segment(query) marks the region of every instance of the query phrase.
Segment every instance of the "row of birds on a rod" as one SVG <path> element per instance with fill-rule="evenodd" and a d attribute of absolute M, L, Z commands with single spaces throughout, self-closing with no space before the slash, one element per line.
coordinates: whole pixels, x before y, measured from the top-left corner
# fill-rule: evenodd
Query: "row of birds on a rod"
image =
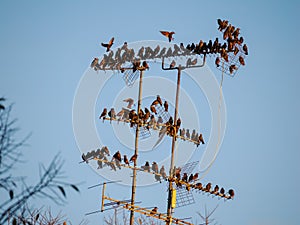
<path fill-rule="evenodd" d="M 164 165 L 162 165 L 160 169 L 156 162 L 152 162 L 152 166 L 147 160 L 144 165 L 136 168 L 141 171 L 143 171 L 154 174 L 155 181 L 161 182 L 161 178 L 166 181 L 175 182 L 176 186 L 180 188 L 184 185 L 187 191 L 189 191 L 192 189 L 198 190 L 212 194 L 222 197 L 229 198 L 234 198 L 234 192 L 232 188 L 228 191 L 229 196 L 226 196 L 224 188 L 219 189 L 218 185 L 215 186 L 213 190 L 211 190 L 211 183 L 208 183 L 204 186 L 201 182 L 197 182 L 199 173 L 192 174 L 182 173 L 180 167 L 174 167 L 173 171 L 174 177 L 168 177 L 166 173 Z M 110 152 L 107 146 L 105 146 L 100 149 L 94 150 L 82 155 L 83 162 L 88 163 L 89 160 L 96 160 L 98 165 L 98 169 L 101 169 L 105 166 L 109 166 L 112 170 L 117 171 L 117 168 L 120 169 L 124 167 L 134 168 L 130 167 L 130 163 L 136 163 L 138 155 L 135 154 L 128 159 L 126 155 L 121 155 L 120 150 L 114 153 L 111 160 L 108 160 L 107 156 L 110 156 Z"/>
<path fill-rule="evenodd" d="M 128 48 L 127 42 L 124 42 L 123 46 L 117 49 L 115 53 L 110 49 L 114 43 L 114 37 L 112 37 L 108 43 L 101 43 L 101 45 L 107 49 L 108 55 L 104 54 L 103 58 L 100 62 L 99 58 L 94 58 L 90 66 L 96 70 L 104 70 L 108 69 L 113 70 L 121 70 L 123 64 L 127 62 L 133 62 L 140 60 L 181 56 L 189 56 L 195 54 L 203 55 L 206 54 L 220 54 L 216 57 L 215 62 L 216 66 L 219 67 L 221 63 L 221 59 L 230 64 L 228 68 L 231 74 L 238 69 L 237 64 L 231 64 L 230 60 L 240 52 L 244 53 L 238 56 L 238 61 L 241 65 L 245 65 L 244 55 L 248 55 L 248 48 L 244 41 L 243 37 L 239 37 L 240 33 L 240 28 L 236 28 L 232 25 L 228 23 L 228 20 L 224 20 L 218 19 L 217 22 L 219 26 L 217 29 L 223 33 L 223 39 L 227 42 L 220 43 L 218 37 L 214 41 L 210 40 L 206 42 L 202 40 L 197 44 L 193 43 L 189 44 L 185 47 L 183 43 L 180 43 L 180 46 L 174 43 L 174 51 L 170 46 L 169 50 L 165 47 L 161 49 L 159 45 L 153 49 L 150 47 L 141 47 L 135 57 L 134 49 Z M 170 43 L 174 39 L 173 36 L 176 32 L 160 31 L 163 35 L 167 37 Z M 194 65 L 197 63 L 197 59 L 188 58 L 185 66 Z M 170 63 L 170 67 L 175 67 L 175 60 Z M 229 57 L 232 52 L 233 56 Z"/>
<path fill-rule="evenodd" d="M 129 122 L 131 127 L 135 125 L 141 126 L 145 126 L 148 130 L 151 128 L 156 130 L 160 130 L 159 133 L 159 138 L 166 133 L 168 135 L 177 137 L 183 140 L 187 140 L 191 141 L 197 145 L 197 148 L 201 144 L 205 144 L 205 142 L 202 133 L 198 134 L 194 128 L 191 134 L 190 130 L 184 128 L 180 129 L 181 124 L 181 120 L 179 117 L 175 123 L 171 115 L 165 123 L 162 116 L 158 116 L 157 121 L 155 117 L 158 113 L 156 108 L 160 106 L 161 107 L 163 106 L 165 112 L 168 112 L 169 108 L 167 100 L 163 102 L 158 94 L 156 98 L 152 103 L 150 107 L 150 111 L 146 106 L 144 112 L 141 108 L 138 113 L 131 107 L 134 105 L 134 101 L 132 98 L 128 98 L 123 101 L 128 103 L 127 108 L 123 108 L 120 112 L 116 113 L 114 108 L 111 108 L 109 112 L 105 107 L 99 117 L 101 119 L 105 120 L 108 114 L 110 121 L 114 120 L 119 121 Z"/>

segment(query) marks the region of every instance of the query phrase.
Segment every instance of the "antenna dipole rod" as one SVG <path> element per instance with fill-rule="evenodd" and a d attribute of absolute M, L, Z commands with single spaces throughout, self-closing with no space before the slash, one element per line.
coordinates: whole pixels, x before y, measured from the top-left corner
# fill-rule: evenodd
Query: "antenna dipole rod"
<path fill-rule="evenodd" d="M 176 123 L 178 118 L 178 114 L 179 96 L 181 76 L 181 65 L 179 65 L 179 66 L 177 69 L 178 73 L 177 80 L 176 97 L 175 101 L 174 120 L 174 128 L 176 127 Z M 167 217 L 168 215 L 169 220 L 166 221 L 166 224 L 169 225 L 172 223 L 172 199 L 173 189 L 172 178 L 169 182 L 168 204 L 168 206 Z M 175 128 L 175 131 L 173 135 L 172 142 L 171 157 L 170 172 L 169 172 L 171 179 L 173 176 L 174 158 L 175 147 L 176 143 L 176 134 L 177 132 Z"/>
<path fill-rule="evenodd" d="M 105 181 L 103 184 L 102 193 L 102 197 L 101 208 L 101 212 L 105 211 L 104 210 L 104 200 L 105 198 L 104 197 L 106 185 Z"/>
<path fill-rule="evenodd" d="M 138 109 L 137 107 L 138 122 L 136 126 L 135 145 L 135 155 L 138 155 L 138 148 L 139 132 L 140 128 L 139 123 L 140 118 L 139 117 L 139 112 L 141 107 L 142 97 L 142 86 L 143 70 L 140 70 L 139 88 L 138 99 Z M 134 206 L 136 190 L 136 178 L 137 172 L 136 168 L 137 164 L 137 158 L 134 162 L 133 176 L 132 183 L 132 190 L 131 201 L 131 205 Z M 134 225 L 134 210 L 131 210 L 130 215 L 130 225 Z"/>

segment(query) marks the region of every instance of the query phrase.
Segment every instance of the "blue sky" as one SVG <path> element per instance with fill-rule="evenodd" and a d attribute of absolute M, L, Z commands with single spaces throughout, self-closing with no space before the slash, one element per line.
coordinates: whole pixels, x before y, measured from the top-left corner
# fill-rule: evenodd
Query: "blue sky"
<path fill-rule="evenodd" d="M 169 2 L 157 1 L 115 1 L 111 2 L 89 1 L 0 1 L 0 23 L 1 27 L 0 44 L 0 77 L 0 95 L 15 103 L 13 116 L 17 117 L 21 130 L 20 135 L 32 132 L 33 134 L 29 141 L 30 146 L 24 149 L 24 158 L 29 162 L 15 168 L 15 174 L 27 174 L 31 182 L 38 176 L 38 162 L 47 163 L 59 150 L 66 160 L 64 168 L 69 179 L 75 182 L 83 182 L 80 195 L 70 193 L 68 206 L 61 208 L 75 224 L 79 223 L 85 213 L 97 209 L 100 203 L 100 189 L 86 190 L 88 186 L 104 180 L 90 168 L 79 164 L 80 156 L 74 137 L 72 125 L 72 105 L 78 83 L 94 57 L 102 55 L 104 51 L 98 44 L 114 36 L 118 44 L 143 40 L 164 40 L 158 31 L 163 29 L 176 31 L 175 42 L 196 42 L 200 39 L 208 40 L 218 35 L 216 18 L 225 18 L 235 25 L 241 27 L 241 32 L 249 46 L 249 56 L 246 60 L 247 67 L 241 69 L 235 78 L 225 77 L 223 89 L 227 111 L 227 127 L 220 153 L 206 179 L 210 179 L 227 187 L 234 187 L 237 193 L 236 199 L 231 202 L 224 202 L 201 195 L 197 197 L 197 203 L 190 207 L 194 210 L 203 212 L 205 203 L 209 208 L 221 203 L 214 216 L 220 224 L 300 224 L 300 213 L 298 203 L 300 199 L 299 189 L 300 185 L 299 171 L 300 107 L 298 84 L 300 79 L 297 67 L 300 51 L 298 43 L 300 36 L 298 20 L 300 5 L 298 1 L 250 1 L 241 3 L 241 1 L 212 2 L 202 1 Z M 140 195 L 144 206 L 151 206 L 160 200 L 160 208 L 164 209 L 166 196 L 163 192 L 155 198 L 148 198 L 144 195 L 160 190 L 165 191 L 165 187 L 157 185 L 149 188 L 142 188 Z M 120 192 L 131 194 L 127 186 L 112 186 L 111 197 L 116 191 L 116 197 L 124 197 Z M 93 224 L 102 224 L 103 213 L 86 218 Z M 190 209 L 180 209 L 178 216 L 183 217 L 191 212 Z M 36 200 L 35 205 L 42 204 Z"/>

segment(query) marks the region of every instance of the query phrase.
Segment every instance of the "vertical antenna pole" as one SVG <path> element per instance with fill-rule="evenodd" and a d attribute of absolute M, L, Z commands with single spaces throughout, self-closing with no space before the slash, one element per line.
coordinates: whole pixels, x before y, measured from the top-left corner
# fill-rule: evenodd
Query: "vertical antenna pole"
<path fill-rule="evenodd" d="M 174 120 L 174 128 L 176 127 L 176 123 L 178 118 L 178 113 L 179 95 L 180 87 L 181 69 L 181 65 L 179 65 L 178 70 L 177 84 L 176 95 L 175 105 Z M 169 185 L 168 204 L 168 208 L 167 215 L 169 219 L 170 220 L 167 220 L 166 224 L 169 225 L 172 223 L 172 200 L 173 188 L 172 181 L 169 181 Z M 173 135 L 172 143 L 171 156 L 170 175 L 170 177 L 173 177 L 174 160 L 174 156 L 176 141 L 176 128 L 175 131 Z"/>
<path fill-rule="evenodd" d="M 104 200 L 105 198 L 104 197 L 106 185 L 105 181 L 103 184 L 102 193 L 102 197 L 101 208 L 101 212 L 105 211 L 104 210 Z"/>
<path fill-rule="evenodd" d="M 138 146 L 140 123 L 139 112 L 141 107 L 142 97 L 142 84 L 143 70 L 140 70 L 139 90 L 138 99 L 138 107 L 137 109 L 138 121 L 136 129 L 135 144 L 135 154 L 138 155 Z M 137 160 L 135 160 L 134 163 L 133 175 L 132 186 L 131 205 L 133 206 L 135 201 L 136 185 L 136 175 L 137 173 L 136 168 L 137 164 Z M 130 215 L 130 225 L 134 225 L 134 212 L 135 211 L 131 210 Z"/>

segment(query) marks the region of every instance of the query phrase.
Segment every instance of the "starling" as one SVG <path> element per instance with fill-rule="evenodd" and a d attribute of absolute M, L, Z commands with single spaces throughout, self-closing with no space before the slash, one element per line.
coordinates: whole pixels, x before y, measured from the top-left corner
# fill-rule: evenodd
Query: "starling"
<path fill-rule="evenodd" d="M 175 34 L 175 32 L 171 31 L 173 32 L 164 31 L 160 31 L 162 35 L 166 36 L 168 39 L 170 43 L 173 39 L 174 41 L 173 34 Z"/>
<path fill-rule="evenodd" d="M 199 139 L 198 137 L 199 142 L 202 142 L 200 143 L 205 144 L 203 137 L 203 136 L 200 132 Z"/>
<path fill-rule="evenodd" d="M 219 190 L 219 186 L 217 184 L 214 188 L 214 189 L 213 193 L 216 194 L 217 194 Z"/>
<path fill-rule="evenodd" d="M 136 163 L 137 157 L 139 155 L 135 154 L 130 158 L 130 162 L 132 162 Z"/>
<path fill-rule="evenodd" d="M 99 60 L 98 58 L 94 58 L 91 64 L 91 68 L 93 68 L 98 64 Z"/>
<path fill-rule="evenodd" d="M 121 156 L 121 155 L 119 151 L 117 151 L 113 156 L 114 159 L 119 161 L 120 163 L 122 159 Z"/>
<path fill-rule="evenodd" d="M 96 168 L 98 169 L 102 169 L 103 167 L 103 162 L 99 160 L 97 160 L 98 167 Z"/>
<path fill-rule="evenodd" d="M 104 47 L 106 47 L 106 52 L 109 52 L 111 47 L 112 46 L 114 41 L 114 37 L 112 37 L 109 42 L 109 43 L 106 44 L 102 43 L 100 44 Z"/>
<path fill-rule="evenodd" d="M 153 162 L 152 165 L 152 171 L 156 173 L 158 173 L 158 164 L 155 162 Z"/>
<path fill-rule="evenodd" d="M 211 183 L 208 183 L 205 188 L 206 193 L 207 192 L 210 192 L 211 187 Z"/>
<path fill-rule="evenodd" d="M 110 154 L 109 150 L 107 146 L 103 146 L 105 147 L 102 147 L 101 151 L 104 155 L 104 153 L 109 156 L 110 156 Z"/>
<path fill-rule="evenodd" d="M 235 190 L 231 189 L 228 191 L 228 193 L 230 196 L 230 198 L 234 198 L 234 194 L 235 196 L 234 191 Z"/>
<path fill-rule="evenodd" d="M 161 106 L 162 106 L 162 101 L 159 95 L 157 95 L 157 99 L 156 99 Z"/>
<path fill-rule="evenodd" d="M 226 30 L 226 28 L 228 25 L 228 21 L 227 20 L 223 20 L 223 21 L 220 19 L 217 20 L 219 26 L 218 29 L 218 30 L 222 32 L 225 28 Z"/>
<path fill-rule="evenodd" d="M 134 105 L 134 100 L 132 98 L 128 98 L 124 100 L 123 101 L 128 103 L 127 108 L 131 109 L 132 105 Z"/>
<path fill-rule="evenodd" d="M 152 112 L 156 114 L 157 114 L 157 113 L 156 109 L 154 105 L 151 105 L 150 108 L 151 112 Z"/>
<path fill-rule="evenodd" d="M 223 196 L 225 193 L 225 191 L 223 187 L 222 187 L 220 191 L 220 195 Z"/>
<path fill-rule="evenodd" d="M 176 64 L 175 60 L 174 59 L 171 63 L 169 68 L 174 68 Z"/>
<path fill-rule="evenodd" d="M 150 172 L 150 165 L 148 161 L 147 160 L 144 166 L 142 166 L 142 169 L 144 169 L 144 171 Z"/>
<path fill-rule="evenodd" d="M 230 64 L 229 71 L 231 75 L 234 71 L 235 70 L 237 69 L 236 65 L 232 64 L 231 66 Z"/>
<path fill-rule="evenodd" d="M 166 181 L 167 177 L 164 166 L 162 166 L 159 173 L 160 173 L 163 178 L 164 179 L 165 179 Z"/>
<path fill-rule="evenodd" d="M 151 211 L 150 214 L 153 215 L 157 213 L 158 207 L 154 207 Z"/>
<path fill-rule="evenodd" d="M 187 182 L 188 181 L 188 177 L 187 173 L 184 173 L 182 177 L 182 181 Z"/>
<path fill-rule="evenodd" d="M 188 183 L 189 182 L 193 181 L 193 174 L 191 174 L 188 179 Z"/>
<path fill-rule="evenodd" d="M 145 69 L 149 70 L 149 66 L 146 61 L 142 61 L 144 62 L 142 64 Z"/>
<path fill-rule="evenodd" d="M 124 114 L 124 109 L 121 110 L 121 111 L 117 113 L 117 116 L 120 118 L 122 118 Z"/>
<path fill-rule="evenodd" d="M 245 64 L 244 58 L 241 56 L 239 56 L 239 62 L 242 63 L 240 64 L 244 66 Z"/>
<path fill-rule="evenodd" d="M 186 131 L 186 138 L 190 139 L 190 133 L 188 128 Z"/>
<path fill-rule="evenodd" d="M 129 167 L 129 162 L 127 156 L 128 155 L 124 155 L 124 161 L 125 165 L 128 165 Z"/>
<path fill-rule="evenodd" d="M 202 183 L 200 182 L 198 183 L 196 183 L 195 188 L 199 190 L 202 190 Z"/>
<path fill-rule="evenodd" d="M 168 102 L 166 101 L 165 100 L 164 105 L 165 112 L 168 112 Z"/>
<path fill-rule="evenodd" d="M 173 118 L 171 115 L 168 121 L 170 125 L 173 125 L 173 121 L 174 123 Z"/>
<path fill-rule="evenodd" d="M 243 50 L 246 56 L 247 54 L 248 56 L 248 48 L 246 44 L 243 45 Z"/>
<path fill-rule="evenodd" d="M 99 118 L 99 119 L 103 118 L 103 123 L 105 119 L 107 114 L 107 108 L 104 108 Z"/>
<path fill-rule="evenodd" d="M 195 173 L 193 176 L 193 181 L 196 181 L 198 178 L 199 173 Z"/>
<path fill-rule="evenodd" d="M 178 118 L 176 123 L 177 129 L 180 127 L 181 123 L 181 120 L 182 119 Z"/>

